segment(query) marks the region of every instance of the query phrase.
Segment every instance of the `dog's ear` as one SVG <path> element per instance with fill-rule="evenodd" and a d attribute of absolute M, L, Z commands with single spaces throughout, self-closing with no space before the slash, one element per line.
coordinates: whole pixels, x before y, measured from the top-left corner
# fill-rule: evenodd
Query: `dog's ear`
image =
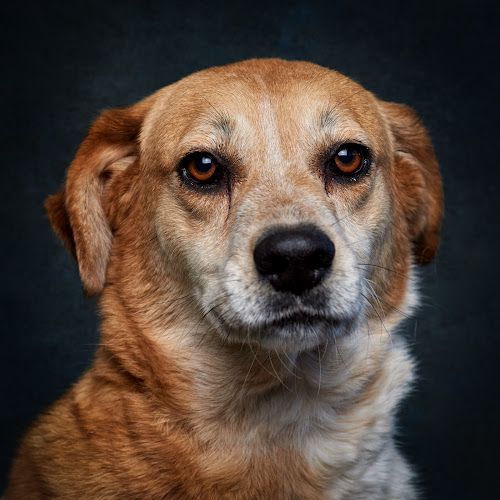
<path fill-rule="evenodd" d="M 65 185 L 59 192 L 46 200 L 45 205 L 50 221 L 54 229 L 72 255 L 77 259 L 84 291 L 87 296 L 95 296 L 102 291 L 112 243 L 112 231 L 106 215 L 105 200 L 109 195 L 107 188 L 114 178 L 135 164 L 139 151 L 138 140 L 144 117 L 149 107 L 149 100 L 145 99 L 134 106 L 105 111 L 93 124 L 69 168 Z"/>
<path fill-rule="evenodd" d="M 415 262 L 420 265 L 425 265 L 433 259 L 437 251 L 439 244 L 441 221 L 443 213 L 443 195 L 441 179 L 438 165 L 430 139 L 425 128 L 416 114 L 411 108 L 390 102 L 381 102 L 382 106 L 392 132 L 395 142 L 394 174 L 395 194 L 395 200 L 399 210 L 404 214 L 412 240 Z"/>

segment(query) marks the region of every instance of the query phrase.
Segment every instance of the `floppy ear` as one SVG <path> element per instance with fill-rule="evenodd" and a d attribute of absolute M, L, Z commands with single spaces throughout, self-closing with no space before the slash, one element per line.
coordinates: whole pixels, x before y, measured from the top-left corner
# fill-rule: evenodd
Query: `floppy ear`
<path fill-rule="evenodd" d="M 107 188 L 113 179 L 135 164 L 139 152 L 138 139 L 142 123 L 150 103 L 146 99 L 131 107 L 105 111 L 93 124 L 69 168 L 65 186 L 57 193 L 46 200 L 45 205 L 50 221 L 54 229 L 72 255 L 77 259 L 84 291 L 87 296 L 95 296 L 102 291 L 112 243 L 112 233 L 109 221 L 106 216 L 105 199 L 109 195 Z"/>
<path fill-rule="evenodd" d="M 394 174 L 395 192 L 396 203 L 406 219 L 413 244 L 415 262 L 420 265 L 425 265 L 433 259 L 438 249 L 443 208 L 443 195 L 441 179 L 437 162 L 431 142 L 426 130 L 414 111 L 406 106 L 382 101 L 382 106 L 389 123 L 395 142 Z"/>

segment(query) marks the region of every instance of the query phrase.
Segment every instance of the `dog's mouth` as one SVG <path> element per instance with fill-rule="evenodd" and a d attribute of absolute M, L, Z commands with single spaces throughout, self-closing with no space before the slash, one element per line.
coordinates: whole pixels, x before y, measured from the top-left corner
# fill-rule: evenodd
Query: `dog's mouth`
<path fill-rule="evenodd" d="M 287 314 L 269 314 L 265 317 L 246 322 L 242 321 L 235 321 L 234 315 L 230 324 L 223 316 L 218 318 L 218 324 L 222 327 L 224 339 L 230 342 L 256 345 L 260 348 L 267 349 L 280 349 L 292 352 L 300 352 L 316 348 L 347 334 L 351 331 L 356 321 L 355 317 L 342 318 L 316 313 L 291 312 Z"/>

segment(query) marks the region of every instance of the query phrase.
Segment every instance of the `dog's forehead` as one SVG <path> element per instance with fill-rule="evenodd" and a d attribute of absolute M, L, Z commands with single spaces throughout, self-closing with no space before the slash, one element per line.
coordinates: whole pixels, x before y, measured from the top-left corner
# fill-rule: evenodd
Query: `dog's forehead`
<path fill-rule="evenodd" d="M 370 135 L 371 128 L 379 134 L 381 119 L 376 98 L 361 86 L 342 74 L 310 63 L 275 60 L 253 60 L 228 66 L 211 68 L 192 75 L 158 92 L 156 101 L 145 123 L 142 137 L 151 147 L 172 151 L 173 145 L 181 145 L 184 149 L 195 148 L 197 140 L 218 142 L 218 138 L 238 133 L 260 136 L 280 135 L 282 139 L 298 140 L 301 136 L 307 143 L 309 136 L 325 130 L 329 132 L 337 128 L 348 134 L 352 132 L 353 138 L 366 143 L 363 131 Z"/>

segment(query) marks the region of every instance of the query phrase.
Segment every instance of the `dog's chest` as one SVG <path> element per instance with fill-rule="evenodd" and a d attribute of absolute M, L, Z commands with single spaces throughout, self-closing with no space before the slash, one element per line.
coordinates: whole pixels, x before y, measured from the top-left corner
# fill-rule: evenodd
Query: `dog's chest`
<path fill-rule="evenodd" d="M 411 364 L 404 349 L 390 349 L 382 364 L 367 377 L 364 370 L 357 372 L 353 368 L 347 377 L 341 381 L 342 391 L 335 380 L 323 381 L 323 388 L 316 394 L 305 395 L 298 392 L 286 391 L 270 405 L 247 417 L 253 420 L 259 431 L 236 437 L 235 443 L 247 443 L 247 452 L 254 456 L 253 466 L 271 471 L 269 480 L 283 483 L 285 477 L 290 484 L 291 498 L 296 498 L 293 494 L 306 484 L 314 484 L 317 488 L 306 498 L 328 498 L 332 499 L 393 498 L 381 487 L 394 481 L 403 484 L 410 475 L 393 443 L 393 421 L 396 406 L 405 393 L 411 374 Z M 365 497 L 363 492 L 371 492 Z"/>
<path fill-rule="evenodd" d="M 322 400 L 302 400 L 294 394 L 294 402 L 288 406 L 276 404 L 275 411 L 265 410 L 267 417 L 264 421 L 261 414 L 253 415 L 255 421 L 240 426 L 218 427 L 217 434 L 206 440 L 201 459 L 209 482 L 220 484 L 232 477 L 237 478 L 238 489 L 241 498 L 253 498 L 268 497 L 265 492 L 275 492 L 271 498 L 287 498 L 334 499 L 349 498 L 345 493 L 352 489 L 351 482 L 362 477 L 368 466 L 372 467 L 390 438 L 389 421 L 366 416 L 371 412 L 363 405 L 350 411 L 336 408 Z"/>

